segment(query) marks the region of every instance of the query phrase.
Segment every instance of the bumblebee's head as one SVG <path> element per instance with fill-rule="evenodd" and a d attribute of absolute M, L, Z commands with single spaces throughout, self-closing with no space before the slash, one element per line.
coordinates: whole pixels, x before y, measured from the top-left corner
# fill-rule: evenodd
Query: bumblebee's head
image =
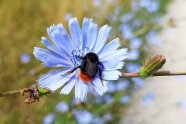
<path fill-rule="evenodd" d="M 87 53 L 84 58 L 86 59 L 84 60 L 89 60 L 91 62 L 99 62 L 99 60 L 98 56 L 94 53 L 90 52 L 91 53 Z"/>

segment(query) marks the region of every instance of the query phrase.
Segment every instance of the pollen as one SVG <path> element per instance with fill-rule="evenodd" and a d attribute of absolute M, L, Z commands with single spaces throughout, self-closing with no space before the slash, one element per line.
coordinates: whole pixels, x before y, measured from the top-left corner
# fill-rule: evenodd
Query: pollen
<path fill-rule="evenodd" d="M 79 75 L 78 75 L 80 79 L 86 83 L 88 83 L 92 81 L 93 77 L 86 75 L 84 72 L 80 71 Z"/>

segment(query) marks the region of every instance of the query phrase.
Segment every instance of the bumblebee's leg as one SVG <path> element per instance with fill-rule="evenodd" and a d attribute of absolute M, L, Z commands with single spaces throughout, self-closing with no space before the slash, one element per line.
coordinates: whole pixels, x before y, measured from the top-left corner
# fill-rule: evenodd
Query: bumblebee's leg
<path fill-rule="evenodd" d="M 95 86 L 93 83 L 93 82 L 90 83 L 94 86 Z"/>
<path fill-rule="evenodd" d="M 104 85 L 103 84 L 102 73 L 102 69 L 100 68 L 98 68 L 99 73 L 99 77 L 101 81 L 102 85 L 103 87 Z"/>
<path fill-rule="evenodd" d="M 83 60 L 83 57 L 81 56 L 75 56 L 78 58 L 82 60 Z"/>
<path fill-rule="evenodd" d="M 102 73 L 102 69 L 104 69 L 104 67 L 102 63 L 100 61 L 99 64 L 98 69 L 99 73 L 99 77 L 101 81 L 102 85 L 103 87 L 104 85 L 103 84 Z"/>
<path fill-rule="evenodd" d="M 63 76 L 66 76 L 72 73 L 79 68 L 81 67 L 79 66 L 76 67 L 70 71 L 64 74 Z"/>

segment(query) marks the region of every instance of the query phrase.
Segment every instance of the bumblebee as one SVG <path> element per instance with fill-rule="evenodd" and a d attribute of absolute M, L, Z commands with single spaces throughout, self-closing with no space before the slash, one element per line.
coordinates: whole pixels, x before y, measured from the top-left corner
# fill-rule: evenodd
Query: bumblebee
<path fill-rule="evenodd" d="M 77 69 L 79 68 L 80 69 L 79 78 L 86 83 L 91 82 L 97 74 L 98 73 L 99 73 L 99 77 L 103 85 L 102 78 L 102 71 L 104 68 L 103 64 L 99 61 L 99 57 L 94 53 L 92 52 L 87 53 L 84 57 L 79 57 L 82 61 L 80 65 L 68 72 L 66 73 L 69 74 L 73 72 Z"/>

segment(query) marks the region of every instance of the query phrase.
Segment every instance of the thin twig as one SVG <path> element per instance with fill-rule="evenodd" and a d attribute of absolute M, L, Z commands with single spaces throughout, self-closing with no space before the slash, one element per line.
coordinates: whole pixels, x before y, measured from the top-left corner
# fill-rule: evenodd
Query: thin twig
<path fill-rule="evenodd" d="M 1 92 L 0 95 L 0 97 L 13 95 L 20 94 L 22 93 L 23 89 L 19 90 L 14 90 L 5 92 Z"/>
<path fill-rule="evenodd" d="M 157 71 L 159 72 L 155 72 L 155 73 L 151 75 L 151 77 L 160 76 L 173 76 L 182 75 L 186 75 L 186 72 L 178 72 L 164 71 Z M 122 73 L 122 77 L 121 75 L 120 78 L 127 78 L 140 77 L 138 73 Z"/>

